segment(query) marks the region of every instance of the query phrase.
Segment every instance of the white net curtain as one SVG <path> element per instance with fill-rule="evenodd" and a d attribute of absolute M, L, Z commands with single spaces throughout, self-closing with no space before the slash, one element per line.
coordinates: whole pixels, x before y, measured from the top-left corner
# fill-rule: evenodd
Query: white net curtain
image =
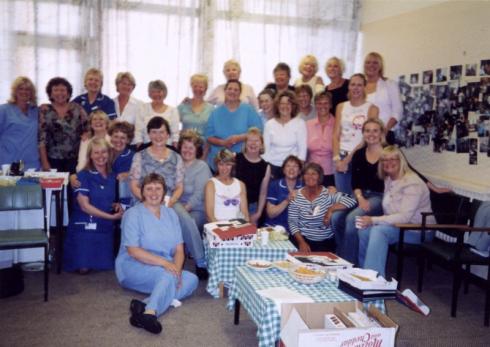
<path fill-rule="evenodd" d="M 114 79 L 118 71 L 131 71 L 136 77 L 137 86 L 134 95 L 147 102 L 147 85 L 150 80 L 161 79 L 166 82 L 169 90 L 167 102 L 175 105 L 190 93 L 189 78 L 193 73 L 202 72 L 209 76 L 211 88 L 224 82 L 222 71 L 223 63 L 232 57 L 242 64 L 242 81 L 252 85 L 257 93 L 272 77 L 272 69 L 278 61 L 285 61 L 292 67 L 293 78 L 298 77 L 297 65 L 304 54 L 313 54 L 319 59 L 321 67 L 320 75 L 326 79 L 323 67 L 327 58 L 334 55 L 344 58 L 347 66 L 346 76 L 354 71 L 359 23 L 359 0 L 353 0 L 143 0 L 0 0 L 0 102 L 8 98 L 11 81 L 18 75 L 27 75 L 37 84 L 40 102 L 48 101 L 43 89 L 50 77 L 63 76 L 72 81 L 75 95 L 83 92 L 83 72 L 91 66 L 102 68 L 105 80 L 103 92 L 111 96 L 116 94 Z"/>

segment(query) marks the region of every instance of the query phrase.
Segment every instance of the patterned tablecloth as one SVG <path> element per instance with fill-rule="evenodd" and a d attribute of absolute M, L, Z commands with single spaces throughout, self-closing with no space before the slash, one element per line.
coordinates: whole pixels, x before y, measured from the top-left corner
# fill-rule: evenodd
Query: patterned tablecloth
<path fill-rule="evenodd" d="M 331 302 L 354 301 L 355 299 L 349 295 L 338 289 L 336 283 L 326 279 L 319 283 L 307 285 L 299 283 L 292 278 L 288 273 L 276 269 L 272 269 L 260 272 L 253 270 L 246 266 L 241 266 L 236 269 L 235 278 L 229 294 L 227 308 L 233 310 L 236 298 L 240 301 L 241 306 L 245 308 L 258 328 L 257 334 L 259 347 L 267 347 L 274 346 L 280 335 L 280 326 L 281 318 L 274 302 L 270 299 L 261 296 L 255 291 L 274 287 L 285 287 L 312 298 L 314 302 Z M 383 299 L 371 302 L 384 313 L 385 309 Z"/>
<path fill-rule="evenodd" d="M 297 251 L 294 245 L 289 241 L 271 241 L 265 246 L 260 245 L 256 240 L 253 247 L 245 248 L 211 248 L 205 241 L 205 248 L 208 267 L 209 277 L 206 290 L 215 298 L 219 298 L 219 293 L 218 286 L 221 282 L 228 286 L 230 286 L 234 279 L 236 266 L 244 265 L 247 260 L 254 259 L 261 259 L 271 261 L 281 260 L 286 258 L 287 253 Z"/>

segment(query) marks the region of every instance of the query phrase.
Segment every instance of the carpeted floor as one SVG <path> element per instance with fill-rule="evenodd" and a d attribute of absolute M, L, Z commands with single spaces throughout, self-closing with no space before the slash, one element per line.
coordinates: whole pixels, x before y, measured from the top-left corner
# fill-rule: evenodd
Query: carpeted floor
<path fill-rule="evenodd" d="M 0 346 L 183 346 L 257 346 L 256 327 L 243 309 L 239 327 L 233 324 L 233 313 L 226 309 L 226 299 L 212 299 L 205 290 L 205 283 L 201 282 L 197 292 L 193 297 L 183 302 L 183 306 L 169 311 L 160 318 L 164 329 L 162 334 L 156 336 L 130 326 L 128 310 L 130 298 L 143 296 L 120 288 L 112 272 L 91 273 L 85 276 L 63 273 L 59 275 L 52 273 L 50 277 L 50 299 L 48 303 L 42 302 L 42 272 L 30 272 L 25 275 L 26 290 L 18 296 L 0 300 Z M 393 301 L 387 302 L 388 316 L 400 325 L 397 337 L 397 346 L 490 346 L 490 329 L 483 326 L 484 290 L 471 285 L 468 296 L 461 293 L 457 319 L 449 316 L 451 281 L 449 273 L 435 266 L 432 270 L 427 272 L 424 291 L 419 296 L 433 310 L 428 317 L 424 317 Z M 404 287 L 415 288 L 415 264 L 407 258 Z"/>

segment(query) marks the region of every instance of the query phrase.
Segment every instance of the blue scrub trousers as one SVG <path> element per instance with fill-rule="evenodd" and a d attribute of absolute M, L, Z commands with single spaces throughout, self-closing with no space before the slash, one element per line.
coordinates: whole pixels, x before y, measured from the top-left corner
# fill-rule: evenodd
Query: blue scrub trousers
<path fill-rule="evenodd" d="M 121 285 L 126 288 L 151 295 L 143 300 L 146 304 L 146 309 L 155 310 L 157 316 L 162 315 L 168 308 L 174 299 L 181 300 L 191 295 L 196 290 L 199 281 L 196 275 L 187 271 L 182 271 L 181 284 L 177 289 L 177 277 L 162 267 L 158 266 L 145 264 L 135 260 L 130 260 L 122 263 L 120 268 L 124 278 L 121 282 Z"/>

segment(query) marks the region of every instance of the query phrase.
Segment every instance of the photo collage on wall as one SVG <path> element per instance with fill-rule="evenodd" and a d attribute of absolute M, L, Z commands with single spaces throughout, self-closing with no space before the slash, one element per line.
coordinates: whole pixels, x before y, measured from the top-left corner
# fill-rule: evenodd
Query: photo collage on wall
<path fill-rule="evenodd" d="M 432 146 L 434 152 L 440 152 L 447 151 L 459 153 L 469 153 L 469 164 L 474 165 L 478 163 L 478 152 L 490 158 L 490 59 L 481 60 L 479 64 L 473 63 L 443 67 L 398 77 L 404 112 L 396 133 L 397 142 L 399 146 L 409 148 L 416 145 L 423 146 Z"/>

